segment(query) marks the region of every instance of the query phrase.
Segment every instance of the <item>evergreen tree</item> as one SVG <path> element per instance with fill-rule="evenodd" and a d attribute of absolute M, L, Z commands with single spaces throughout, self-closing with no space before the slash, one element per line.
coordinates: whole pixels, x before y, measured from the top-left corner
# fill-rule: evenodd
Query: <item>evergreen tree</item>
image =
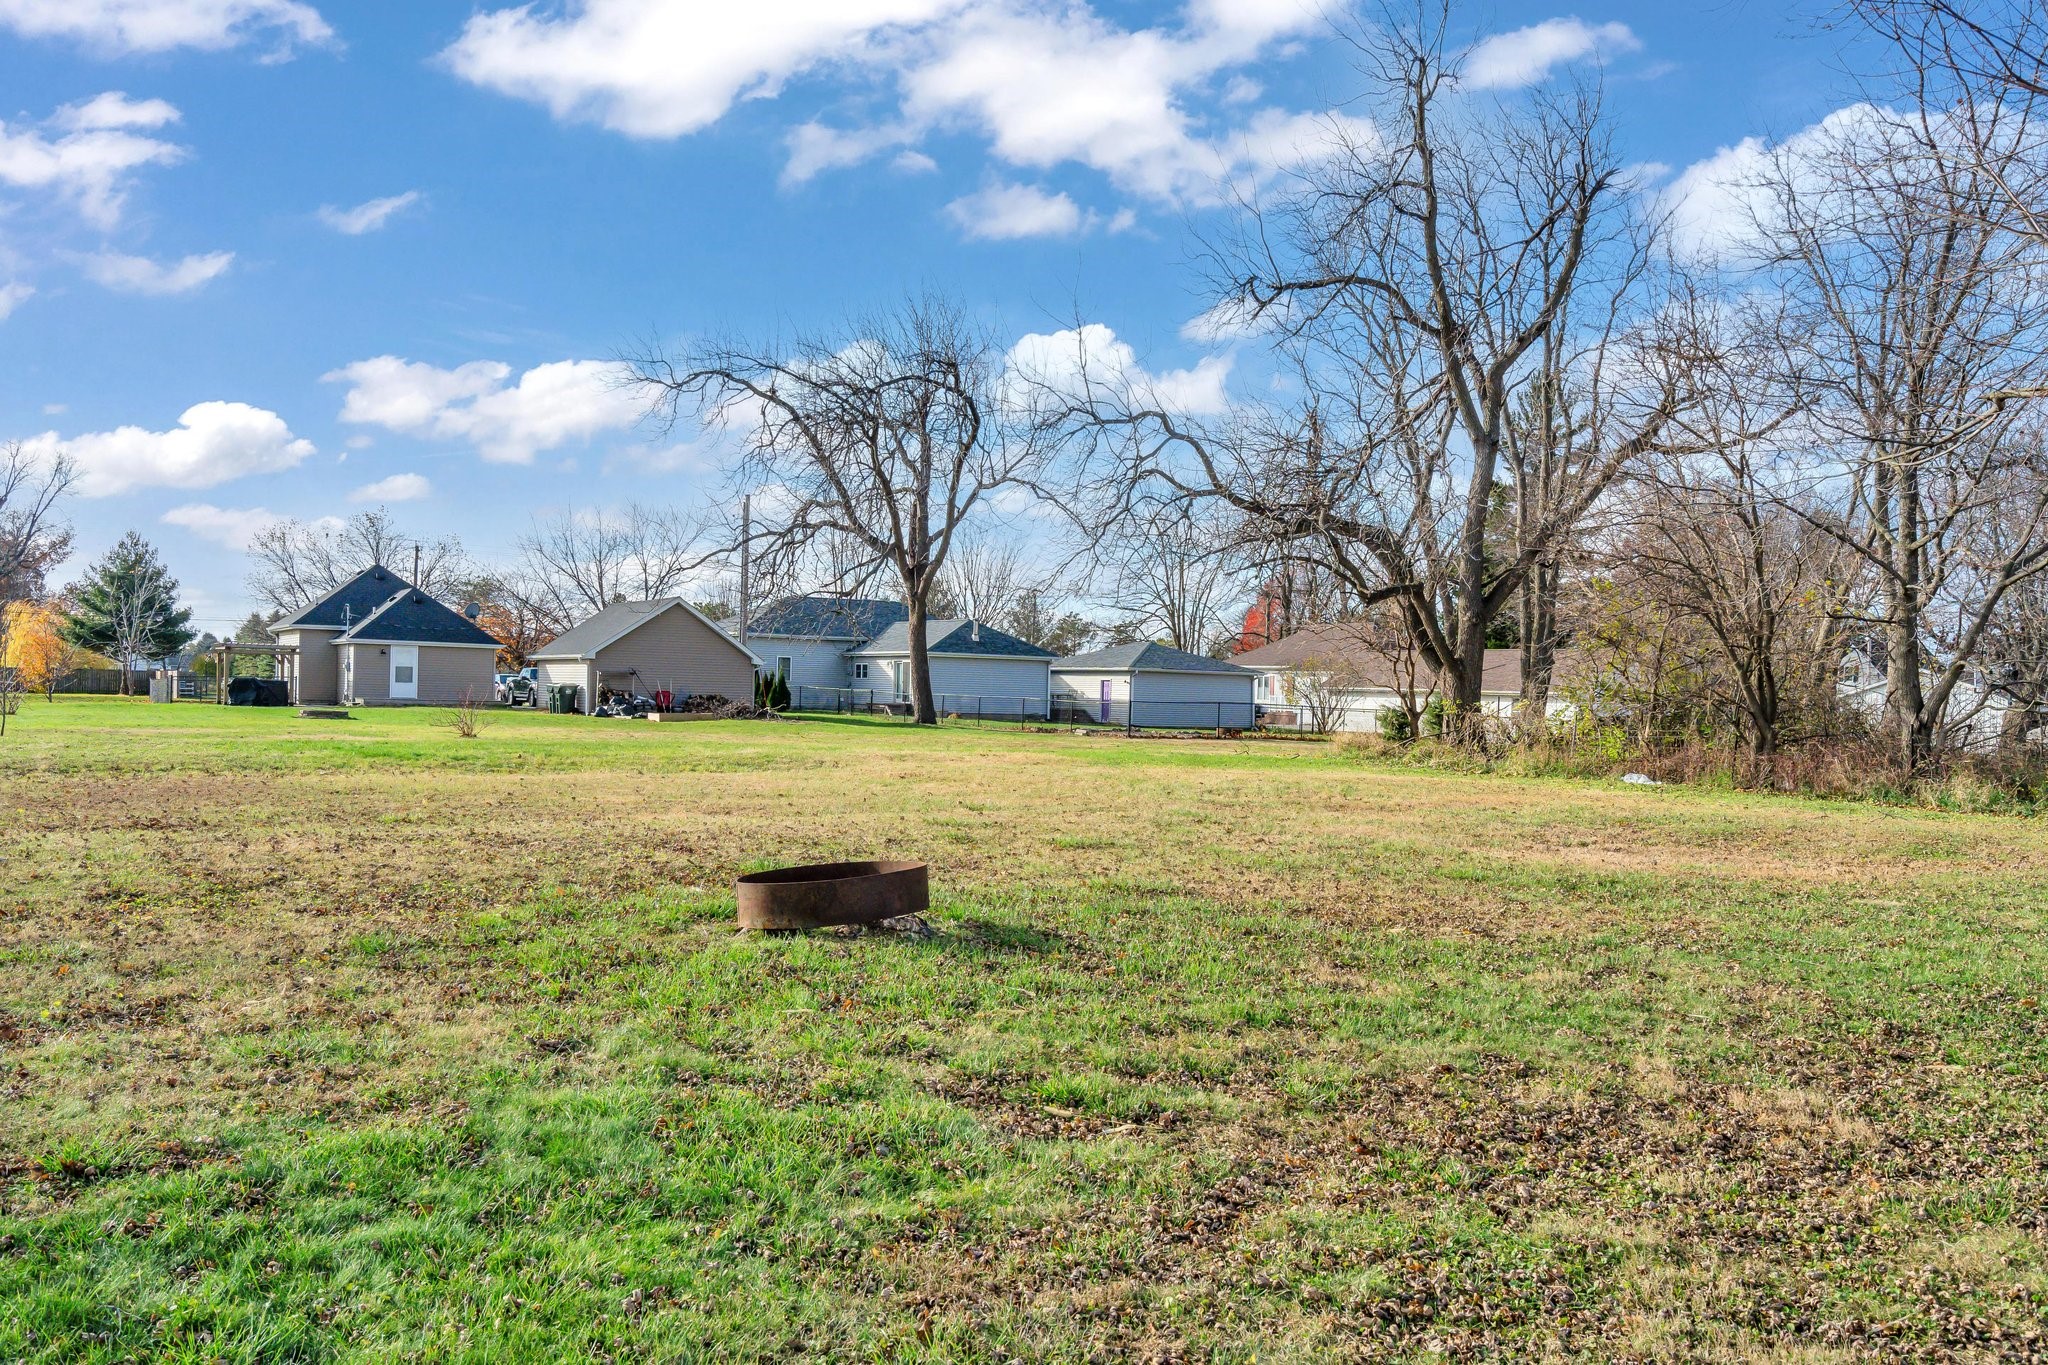
<path fill-rule="evenodd" d="M 191 612 L 176 605 L 178 582 L 171 578 L 152 546 L 132 531 L 90 569 L 87 578 L 72 589 L 73 609 L 63 626 L 64 637 L 73 644 L 113 657 L 123 670 L 123 694 L 129 691 L 127 672 L 136 661 L 156 660 L 177 653 L 194 638 L 188 628 Z"/>
<path fill-rule="evenodd" d="M 236 630 L 233 637 L 235 643 L 242 645 L 275 645 L 276 639 L 265 616 L 253 611 Z M 275 675 L 275 660 L 271 657 L 258 655 L 241 658 L 231 670 L 231 676 L 245 676 L 271 680 Z"/>

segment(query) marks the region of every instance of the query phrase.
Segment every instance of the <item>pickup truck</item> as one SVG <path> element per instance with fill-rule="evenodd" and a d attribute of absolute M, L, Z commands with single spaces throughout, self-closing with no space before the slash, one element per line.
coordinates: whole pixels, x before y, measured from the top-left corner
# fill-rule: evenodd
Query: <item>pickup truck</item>
<path fill-rule="evenodd" d="M 501 704 L 519 706 L 536 706 L 540 705 L 541 691 L 537 678 L 537 669 L 529 667 L 516 673 L 500 673 L 496 675 L 495 688 L 497 702 Z"/>

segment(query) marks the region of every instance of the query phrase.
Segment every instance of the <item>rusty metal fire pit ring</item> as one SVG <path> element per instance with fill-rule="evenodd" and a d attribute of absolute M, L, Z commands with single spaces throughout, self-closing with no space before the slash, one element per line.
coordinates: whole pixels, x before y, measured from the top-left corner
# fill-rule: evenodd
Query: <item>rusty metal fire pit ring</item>
<path fill-rule="evenodd" d="M 852 924 L 869 924 L 908 915 L 924 915 L 929 905 L 928 865 L 912 861 L 860 861 L 796 866 L 743 875 L 735 883 L 739 928 L 749 930 L 782 931 Z"/>

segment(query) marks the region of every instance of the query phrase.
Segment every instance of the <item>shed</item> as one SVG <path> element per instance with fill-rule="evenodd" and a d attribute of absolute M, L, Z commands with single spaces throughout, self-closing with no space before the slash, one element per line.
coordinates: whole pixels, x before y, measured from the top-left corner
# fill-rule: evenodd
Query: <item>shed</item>
<path fill-rule="evenodd" d="M 666 690 L 677 703 L 692 696 L 716 696 L 739 702 L 752 701 L 760 659 L 683 598 L 670 598 L 615 603 L 576 625 L 530 656 L 543 688 L 563 684 L 579 686 L 584 713 L 594 711 L 600 689 L 650 696 Z"/>
<path fill-rule="evenodd" d="M 970 619 L 927 620 L 927 647 L 935 705 L 940 714 L 969 716 L 1048 717 L 1051 705 L 1050 664 L 1056 657 L 1051 651 Z M 873 641 L 847 654 L 855 693 L 872 688 L 875 701 L 907 702 L 911 696 L 908 623 L 889 624 Z"/>
<path fill-rule="evenodd" d="M 367 705 L 453 704 L 465 701 L 490 702 L 495 694 L 495 664 L 500 642 L 467 617 L 415 587 L 405 585 L 332 641 L 338 664 L 338 693 L 342 702 Z"/>
<path fill-rule="evenodd" d="M 289 656 L 293 698 L 301 705 L 366 704 L 453 704 L 469 698 L 487 702 L 494 696 L 494 664 L 499 642 L 468 618 L 425 593 L 381 564 L 373 564 L 317 601 L 270 628 Z"/>
<path fill-rule="evenodd" d="M 1250 729 L 1256 724 L 1255 673 L 1230 662 L 1205 657 L 1154 642 L 1139 642 L 1111 647 L 1058 660 L 1050 667 L 1057 718 L 1142 728 Z"/>

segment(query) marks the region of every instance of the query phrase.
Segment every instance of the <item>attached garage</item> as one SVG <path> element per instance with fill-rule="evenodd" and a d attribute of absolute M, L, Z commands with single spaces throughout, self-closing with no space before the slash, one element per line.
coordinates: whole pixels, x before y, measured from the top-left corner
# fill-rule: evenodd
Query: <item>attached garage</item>
<path fill-rule="evenodd" d="M 1256 723 L 1253 672 L 1226 661 L 1207 658 L 1152 642 L 1139 642 L 1058 660 L 1050 667 L 1058 720 L 1137 728 L 1214 729 L 1252 729 Z"/>
<path fill-rule="evenodd" d="M 742 703 L 752 700 L 759 658 L 681 598 L 616 603 L 580 623 L 531 656 L 544 694 L 552 686 L 571 683 L 580 689 L 581 709 L 587 714 L 595 710 L 600 692 L 607 690 L 651 697 L 666 691 L 676 706 L 691 697 L 715 696 Z"/>

